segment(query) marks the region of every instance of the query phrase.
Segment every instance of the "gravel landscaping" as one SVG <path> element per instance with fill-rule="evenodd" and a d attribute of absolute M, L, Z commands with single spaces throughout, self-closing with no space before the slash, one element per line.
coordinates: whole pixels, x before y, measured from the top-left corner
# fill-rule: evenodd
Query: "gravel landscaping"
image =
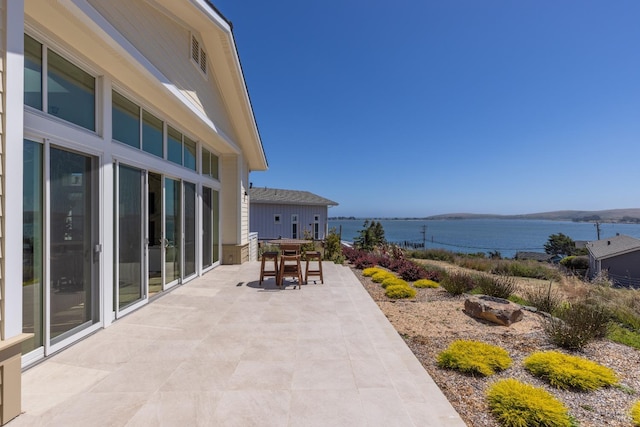
<path fill-rule="evenodd" d="M 499 379 L 514 378 L 535 386 L 543 387 L 563 402 L 568 408 L 570 414 L 580 426 L 631 426 L 631 419 L 629 413 L 634 403 L 640 400 L 640 351 L 606 340 L 600 340 L 589 344 L 581 351 L 572 354 L 587 358 L 614 370 L 619 379 L 619 385 L 590 392 L 581 392 L 556 389 L 528 373 L 523 367 L 522 360 L 535 351 L 559 349 L 549 343 L 542 329 L 542 316 L 525 310 L 523 320 L 508 327 L 496 325 L 470 318 L 463 310 L 465 297 L 452 297 L 442 288 L 428 288 L 416 289 L 418 295 L 414 299 L 392 300 L 385 296 L 384 289 L 357 269 L 352 269 L 363 285 L 461 416 L 469 426 L 499 426 L 489 411 L 485 393 L 488 386 Z M 507 351 L 513 360 L 513 367 L 489 377 L 475 377 L 437 367 L 436 356 L 457 339 L 476 340 L 499 346 Z M 521 286 L 535 286 L 531 279 L 524 279 Z"/>

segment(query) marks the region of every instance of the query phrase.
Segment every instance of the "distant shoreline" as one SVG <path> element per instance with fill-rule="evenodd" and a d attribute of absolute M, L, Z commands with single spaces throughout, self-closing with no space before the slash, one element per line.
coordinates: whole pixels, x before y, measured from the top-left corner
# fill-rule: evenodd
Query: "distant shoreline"
<path fill-rule="evenodd" d="M 526 214 L 509 215 L 489 214 L 457 213 L 452 213 L 428 216 L 424 217 L 371 217 L 339 216 L 327 218 L 332 221 L 349 220 L 420 220 L 424 221 L 439 220 L 458 220 L 481 219 L 531 220 L 567 221 L 578 222 L 599 222 L 629 224 L 636 224 L 640 223 L 640 208 L 630 208 L 628 209 L 617 209 L 597 211 L 560 211 Z"/>

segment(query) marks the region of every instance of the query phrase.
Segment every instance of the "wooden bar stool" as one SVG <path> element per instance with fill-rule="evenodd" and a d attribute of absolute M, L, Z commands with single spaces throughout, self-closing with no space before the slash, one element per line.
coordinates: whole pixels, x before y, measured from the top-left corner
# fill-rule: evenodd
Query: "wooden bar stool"
<path fill-rule="evenodd" d="M 277 282 L 279 269 L 278 266 L 278 252 L 263 252 L 261 259 L 261 265 L 259 285 L 261 286 L 263 281 L 265 277 L 275 277 Z M 267 261 L 273 262 L 273 269 L 265 269 Z"/>
<path fill-rule="evenodd" d="M 308 276 L 319 276 L 322 284 L 324 283 L 323 281 L 322 258 L 321 253 L 317 251 L 309 251 L 305 253 L 306 260 L 305 275 L 305 284 L 308 284 Z M 317 262 L 317 269 L 310 268 L 310 262 Z"/>
<path fill-rule="evenodd" d="M 297 279 L 298 289 L 301 289 L 302 280 L 302 272 L 300 260 L 300 255 L 281 255 L 280 258 L 279 276 L 277 281 L 279 286 L 284 286 L 284 278 L 288 277 Z"/>

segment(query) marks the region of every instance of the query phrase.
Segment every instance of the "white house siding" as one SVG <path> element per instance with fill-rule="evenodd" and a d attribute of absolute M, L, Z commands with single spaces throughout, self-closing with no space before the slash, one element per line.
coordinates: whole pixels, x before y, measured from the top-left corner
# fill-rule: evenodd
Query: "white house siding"
<path fill-rule="evenodd" d="M 311 232 L 313 231 L 314 216 L 318 214 L 320 227 L 319 236 L 319 240 L 324 239 L 327 225 L 328 208 L 324 206 L 294 205 L 281 204 L 253 203 L 251 206 L 251 216 L 250 227 L 252 232 L 257 232 L 260 241 L 281 238 L 292 238 L 292 215 L 298 214 L 298 238 L 303 238 L 305 230 Z M 279 215 L 281 220 L 280 224 L 275 224 L 274 219 L 275 215 Z"/>
<path fill-rule="evenodd" d="M 205 78 L 192 62 L 190 57 L 191 31 L 187 23 L 180 23 L 161 12 L 149 7 L 149 2 L 138 0 L 89 0 L 92 5 L 178 88 L 186 96 L 226 134 L 232 136 L 233 130 L 223 104 L 222 97 L 216 83 L 210 64 L 215 59 L 208 55 L 209 62 L 208 66 L 209 76 Z M 202 40 L 201 36 L 197 34 L 198 39 Z"/>
<path fill-rule="evenodd" d="M 5 126 L 4 113 L 5 109 L 4 88 L 5 77 L 4 75 L 6 60 L 6 46 L 5 42 L 6 38 L 6 0 L 0 0 L 0 340 L 5 339 L 4 310 L 5 305 L 3 299 L 5 293 L 4 272 L 4 259 L 3 255 L 4 247 L 4 209 L 5 205 L 4 194 L 4 156 L 5 134 Z"/>

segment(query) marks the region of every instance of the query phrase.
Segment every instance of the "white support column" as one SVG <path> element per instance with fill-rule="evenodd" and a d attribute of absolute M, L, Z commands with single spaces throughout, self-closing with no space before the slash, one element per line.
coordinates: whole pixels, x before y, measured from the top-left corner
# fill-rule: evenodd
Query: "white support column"
<path fill-rule="evenodd" d="M 22 333 L 22 291 L 23 231 L 22 227 L 23 217 L 22 193 L 23 189 L 23 122 L 24 100 L 23 90 L 24 56 L 24 0 L 6 0 L 5 38 L 6 42 L 6 56 L 4 85 L 4 169 L 3 173 L 4 187 L 3 207 L 4 215 L 3 246 L 2 251 L 4 266 L 4 338 L 8 339 Z"/>

